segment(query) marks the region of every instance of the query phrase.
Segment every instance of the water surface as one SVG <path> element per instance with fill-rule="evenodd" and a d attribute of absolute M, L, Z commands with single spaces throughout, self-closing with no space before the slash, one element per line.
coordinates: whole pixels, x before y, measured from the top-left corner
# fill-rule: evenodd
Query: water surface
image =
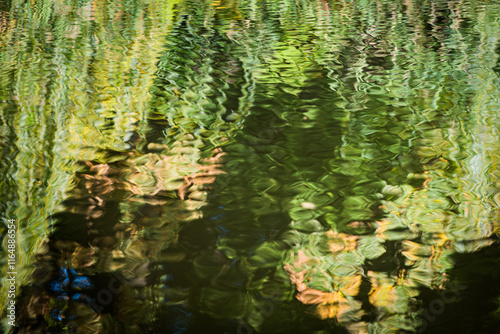
<path fill-rule="evenodd" d="M 334 1 L 326 0 L 156 1 L 13 1 L 0 4 L 1 218 L 17 220 L 17 266 L 16 328 L 3 321 L 3 330 L 19 333 L 490 333 L 500 331 L 499 305 L 500 287 L 499 211 L 500 5 L 492 1 Z M 6 275 L 1 276 L 1 295 L 7 296 Z M 4 251 L 8 228 L 2 227 Z M 4 258 L 1 273 L 9 271 Z"/>

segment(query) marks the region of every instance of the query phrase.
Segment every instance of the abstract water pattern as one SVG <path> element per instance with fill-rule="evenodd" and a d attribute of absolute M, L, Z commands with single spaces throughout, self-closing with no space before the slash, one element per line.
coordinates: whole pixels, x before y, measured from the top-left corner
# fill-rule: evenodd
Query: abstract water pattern
<path fill-rule="evenodd" d="M 30 1 L 16 0 L 0 3 L 0 69 L 1 219 L 16 219 L 16 327 L 10 327 L 2 307 L 2 330 L 14 333 L 381 333 L 421 332 L 494 333 L 500 329 L 498 281 L 500 277 L 499 218 L 500 33 L 499 4 L 493 1 L 432 1 L 232 0 L 212 1 L 168 0 L 112 1 L 92 0 Z M 7 259 L 2 256 L 1 300 L 7 300 Z M 1 225 L 2 253 L 7 251 L 7 228 Z"/>

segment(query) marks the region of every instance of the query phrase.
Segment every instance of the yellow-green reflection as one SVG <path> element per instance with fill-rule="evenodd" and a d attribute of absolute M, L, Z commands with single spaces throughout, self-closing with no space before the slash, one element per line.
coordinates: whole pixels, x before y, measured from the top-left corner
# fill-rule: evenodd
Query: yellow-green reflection
<path fill-rule="evenodd" d="M 4 217 L 19 219 L 19 301 L 20 326 L 27 331 L 132 332 L 223 332 L 230 331 L 291 332 L 332 331 L 343 326 L 357 333 L 415 331 L 421 324 L 422 290 L 446 291 L 449 287 L 456 254 L 477 252 L 493 244 L 493 236 L 498 234 L 498 37 L 498 4 L 486 2 L 405 1 L 383 2 L 303 0 L 295 1 L 70 1 L 14 2 L 8 15 L 0 11 L 1 47 L 2 158 Z M 93 301 L 111 292 L 112 302 L 93 305 Z M 113 279 L 118 279 L 119 292 L 112 292 Z"/>

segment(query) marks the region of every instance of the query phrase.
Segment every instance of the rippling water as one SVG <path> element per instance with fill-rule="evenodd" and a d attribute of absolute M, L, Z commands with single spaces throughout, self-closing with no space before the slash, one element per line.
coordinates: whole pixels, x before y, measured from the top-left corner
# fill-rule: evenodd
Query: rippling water
<path fill-rule="evenodd" d="M 14 333 L 489 333 L 500 332 L 499 164 L 500 90 L 500 5 L 493 1 L 333 1 L 329 0 L 149 1 L 14 1 L 0 2 L 1 217 L 16 220 L 16 295 L 15 328 L 8 324 L 9 262 L 2 256 L 2 329 Z M 2 251 L 7 254 L 7 223 L 2 226 Z"/>

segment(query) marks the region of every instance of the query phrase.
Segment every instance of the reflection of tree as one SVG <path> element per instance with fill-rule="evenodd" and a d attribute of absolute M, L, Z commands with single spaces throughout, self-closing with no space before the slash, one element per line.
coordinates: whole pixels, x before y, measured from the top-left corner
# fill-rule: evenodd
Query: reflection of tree
<path fill-rule="evenodd" d="M 79 4 L 12 2 L 12 27 L 2 39 L 7 45 L 1 54 L 2 80 L 11 80 L 1 87 L 2 100 L 9 102 L 2 107 L 2 123 L 8 131 L 3 133 L 10 148 L 2 153 L 10 165 L 2 165 L 8 186 L 2 185 L 2 202 L 7 203 L 6 214 L 19 220 L 18 247 L 19 251 L 17 283 L 23 287 L 19 302 L 19 323 L 27 330 L 32 325 L 44 330 L 50 325 L 53 331 L 61 331 L 64 322 L 93 333 L 106 322 L 88 308 L 88 295 L 96 294 L 109 278 L 101 271 L 116 270 L 117 265 L 106 268 L 114 249 L 132 229 L 130 225 L 114 227 L 110 222 L 119 219 L 114 213 L 127 188 L 122 182 L 115 190 L 112 179 L 96 176 L 99 172 L 78 165 L 73 162 L 87 160 L 107 162 L 110 155 L 127 150 L 138 121 L 146 109 L 154 68 L 154 61 L 170 21 L 171 7 L 152 2 L 128 4 L 95 2 Z M 52 235 L 49 231 L 52 213 L 61 209 L 61 203 L 66 196 L 65 209 L 69 210 L 57 216 L 60 221 Z M 128 10 L 127 19 L 120 18 L 121 4 Z M 40 257 L 33 275 L 34 253 Z M 139 312 L 128 319 L 144 318 L 148 318 Z M 84 286 L 76 284 L 87 278 L 90 283 Z M 107 14 L 117 14 L 114 20 L 107 20 Z M 143 18 L 148 11 L 155 13 L 151 18 Z M 50 235 L 48 244 L 41 241 Z M 81 319 L 70 319 L 79 313 Z M 28 283 L 31 278 L 36 284 Z"/>
<path fill-rule="evenodd" d="M 69 113 L 58 109 L 72 131 L 70 147 L 78 147 L 83 144 L 81 151 L 69 150 L 73 159 L 86 162 L 74 170 L 73 186 L 64 202 L 64 211 L 54 216 L 57 221 L 46 248 L 37 249 L 40 258 L 33 276 L 34 282 L 23 286 L 20 326 L 26 330 L 62 331 L 75 330 L 86 332 L 111 331 L 139 331 L 152 320 L 151 316 L 157 297 L 162 305 L 186 305 L 187 294 L 159 281 L 168 271 L 163 268 L 184 261 L 192 246 L 196 251 L 211 238 L 199 243 L 185 239 L 178 241 L 181 222 L 198 221 L 202 216 L 201 207 L 205 205 L 207 188 L 221 172 L 218 167 L 223 153 L 218 149 L 202 156 L 200 148 L 209 145 L 219 146 L 222 137 L 229 137 L 231 127 L 224 131 L 224 121 L 218 116 L 220 127 L 213 128 L 214 120 L 211 113 L 224 113 L 224 93 L 219 85 L 215 85 L 212 93 L 219 94 L 220 106 L 211 106 L 210 84 L 204 83 L 209 73 L 221 73 L 221 80 L 231 81 L 231 68 L 214 71 L 210 63 L 205 62 L 197 73 L 184 73 L 184 68 L 173 70 L 160 67 L 157 78 L 175 73 L 202 83 L 193 87 L 179 85 L 175 93 L 165 99 L 167 91 L 158 79 L 153 90 L 154 97 L 147 127 L 137 130 L 137 123 L 146 108 L 127 98 L 133 95 L 142 103 L 149 100 L 147 92 L 151 75 L 150 64 L 145 64 L 146 76 L 132 70 L 125 83 L 112 75 L 120 73 L 120 67 L 108 73 L 97 73 L 102 68 L 127 65 L 128 60 L 116 61 L 114 54 L 84 60 L 92 70 L 78 75 L 90 75 L 89 95 L 83 89 L 65 96 L 77 105 L 69 105 Z M 76 73 L 60 87 L 66 94 L 81 83 Z M 92 6 L 87 9 L 91 22 L 104 13 Z M 103 293 L 112 292 L 111 303 L 99 303 L 99 297 Z M 133 146 L 140 147 L 142 143 L 137 134 L 146 136 L 144 151 L 132 151 Z M 104 50 L 89 36 L 94 55 Z M 207 118 L 202 120 L 196 114 L 205 102 Z M 117 279 L 119 292 L 111 291 L 107 284 Z M 177 43 L 170 54 L 184 51 L 182 42 Z M 163 133 L 162 123 L 172 129 L 166 137 Z M 195 93 L 201 98 L 193 103 L 188 101 Z M 175 106 L 178 97 L 189 102 Z M 141 57 L 145 61 L 153 57 L 154 53 Z M 87 45 L 83 45 L 74 48 L 78 52 Z M 90 112 L 82 110 L 84 105 L 90 107 Z M 185 112 L 174 117 L 173 112 Z M 134 40 L 141 43 L 140 35 Z M 158 114 L 158 104 L 163 104 Z M 157 283 L 157 289 L 150 286 Z M 107 59 L 114 60 L 109 65 Z M 205 128 L 202 133 L 198 127 Z"/>
<path fill-rule="evenodd" d="M 6 175 L 2 190 L 2 202 L 8 203 L 5 211 L 6 215 L 16 217 L 20 223 L 19 246 L 26 250 L 18 259 L 18 283 L 24 282 L 30 273 L 31 253 L 42 249 L 40 240 L 49 233 L 50 220 L 49 215 L 57 210 L 71 184 L 73 176 L 79 167 L 74 160 L 103 160 L 102 149 L 123 150 L 129 135 L 133 134 L 134 126 L 147 104 L 148 96 L 147 88 L 150 84 L 156 51 L 151 46 L 162 44 L 158 37 L 165 32 L 158 25 L 164 17 L 168 27 L 170 6 L 158 7 L 158 3 L 143 4 L 135 1 L 136 9 L 125 6 L 139 16 L 129 15 L 130 21 L 114 20 L 109 22 L 120 25 L 103 28 L 104 17 L 100 16 L 103 12 L 116 13 L 120 5 L 116 3 L 91 2 L 66 5 L 59 2 L 41 2 L 36 4 L 20 1 L 13 1 L 11 10 L 12 28 L 1 38 L 6 45 L 1 54 L 2 72 L 2 123 L 5 127 L 2 133 L 3 143 L 8 145 L 8 149 L 2 151 L 2 161 L 10 161 L 2 166 L 2 173 Z M 153 27 L 141 25 L 140 13 L 150 10 L 159 14 L 150 21 Z M 112 103 L 103 103 L 108 100 L 102 93 L 111 91 L 120 96 Z M 144 28 L 121 34 L 128 24 Z M 92 84 L 96 80 L 102 80 L 101 91 L 96 93 Z M 127 36 L 121 41 L 110 39 L 110 35 Z M 130 73 L 126 80 L 116 80 L 124 73 Z M 127 99 L 128 94 L 132 94 L 135 99 Z M 96 3 L 101 10 L 95 12 Z M 131 58 L 142 60 L 134 63 Z M 110 123 L 115 130 L 110 132 Z M 142 37 L 149 36 L 147 41 Z"/>
<path fill-rule="evenodd" d="M 373 235 L 355 235 L 330 231 L 319 235 L 292 253 L 289 264 L 284 266 L 298 292 L 297 299 L 306 304 L 317 304 L 316 314 L 323 318 L 336 318 L 340 321 L 348 323 L 361 320 L 361 313 L 355 316 L 360 307 L 363 296 L 358 296 L 359 300 L 353 299 L 357 294 L 363 271 L 371 286 L 368 301 L 384 316 L 376 325 L 387 328 L 412 330 L 417 322 L 410 317 L 417 307 L 415 299 L 418 294 L 418 288 L 424 286 L 429 288 L 446 289 L 449 278 L 446 272 L 454 267 L 450 256 L 457 252 L 474 252 L 492 244 L 493 225 L 489 223 L 484 224 L 480 221 L 471 225 L 471 219 L 481 218 L 476 215 L 472 216 L 467 212 L 478 204 L 457 200 L 462 196 L 470 198 L 472 194 L 462 193 L 458 187 L 453 185 L 458 183 L 433 172 L 422 174 L 426 177 L 423 188 L 409 192 L 408 187 L 388 187 L 384 192 L 393 194 L 399 192 L 399 196 L 395 199 L 384 202 L 385 219 L 371 223 L 376 227 Z M 376 269 L 369 263 L 383 255 L 390 243 L 400 244 L 404 262 L 400 264 L 397 277 L 388 272 L 366 271 L 366 266 Z M 452 203 L 458 203 L 458 212 Z M 360 324 L 353 325 L 359 331 Z"/>
<path fill-rule="evenodd" d="M 331 25 L 317 24 L 312 31 L 288 29 L 279 32 L 273 28 L 289 24 L 307 26 L 307 19 L 323 22 L 322 11 L 314 12 L 312 3 L 304 2 L 300 8 L 284 7 L 274 11 L 266 7 L 251 14 L 258 15 L 269 10 L 268 43 L 263 42 L 256 56 L 267 64 L 254 74 L 256 107 L 245 121 L 244 136 L 235 137 L 251 147 L 228 145 L 229 161 L 251 161 L 251 166 L 227 171 L 247 185 L 248 209 L 240 208 L 230 189 L 221 191 L 228 215 L 255 217 L 257 226 L 265 226 L 257 216 L 278 222 L 280 207 L 293 218 L 292 231 L 277 242 L 267 240 L 260 244 L 257 232 L 245 234 L 237 224 L 224 219 L 224 227 L 238 233 L 219 239 L 218 247 L 235 258 L 241 253 L 237 245 L 242 242 L 255 250 L 242 261 L 242 268 L 251 276 L 258 272 L 260 278 L 248 285 L 260 289 L 273 277 L 270 263 L 282 260 L 280 255 L 289 245 L 295 248 L 284 267 L 298 290 L 297 298 L 305 304 L 320 304 L 316 311 L 322 318 L 337 317 L 350 325 L 353 331 L 371 328 L 415 330 L 418 325 L 417 310 L 418 289 L 423 286 L 439 289 L 447 287 L 446 271 L 453 267 L 449 255 L 458 251 L 475 251 L 491 243 L 489 237 L 494 230 L 489 222 L 481 229 L 481 222 L 469 212 L 475 204 L 465 198 L 476 196 L 464 189 L 468 167 L 463 165 L 468 159 L 467 131 L 476 125 L 456 118 L 452 113 L 468 107 L 472 93 L 462 94 L 465 84 L 463 72 L 455 73 L 457 81 L 450 83 L 446 75 L 438 75 L 444 58 L 457 68 L 468 57 L 448 45 L 459 45 L 473 51 L 474 41 L 466 41 L 460 37 L 460 29 L 467 34 L 466 19 L 450 22 L 457 33 L 447 37 L 442 35 L 441 23 L 446 10 L 451 9 L 459 16 L 465 15 L 461 8 L 442 3 L 407 7 L 412 27 L 404 26 L 405 16 L 399 16 L 389 25 L 384 24 L 391 11 L 396 12 L 398 4 L 379 5 L 377 15 L 368 15 L 373 9 L 370 4 L 354 9 L 347 6 L 332 14 L 336 18 Z M 343 291 L 343 285 L 356 286 L 360 280 L 369 287 L 363 297 Z M 370 302 L 380 315 L 380 319 L 356 312 L 364 300 Z M 273 122 L 271 140 L 257 135 L 259 126 Z M 324 225 L 331 225 L 338 241 L 328 243 Z M 325 89 L 314 77 L 328 76 L 329 88 Z M 317 48 L 306 55 L 304 48 L 316 39 Z M 240 36 L 249 31 L 242 30 L 232 36 L 252 49 Z M 358 35 L 356 31 L 365 29 L 365 18 L 374 28 Z M 333 128 L 343 132 L 341 141 L 331 134 Z M 249 317 L 251 324 L 258 328 L 261 322 Z M 260 106 L 267 106 L 276 106 L 272 113 Z M 428 18 L 434 26 L 430 30 L 426 28 Z M 315 170 L 314 166 L 322 166 L 327 172 Z M 470 219 L 475 219 L 478 225 L 470 227 Z M 461 106 L 452 105 L 449 101 L 459 101 Z M 340 54 L 334 57 L 327 53 L 334 51 Z M 323 32 L 329 32 L 328 38 L 321 37 Z M 445 39 L 445 46 L 435 44 Z M 356 322 L 363 318 L 371 323 Z M 324 136 L 320 139 L 313 136 L 319 133 Z M 234 187 L 236 194 L 242 190 Z"/>
<path fill-rule="evenodd" d="M 477 127 L 477 123 L 454 119 L 446 112 L 452 95 L 465 106 L 474 100 L 463 101 L 460 83 L 452 84 L 433 74 L 432 69 L 441 63 L 428 61 L 435 54 L 424 50 L 418 55 L 430 54 L 417 60 L 417 66 L 400 65 L 398 57 L 394 62 L 395 67 L 390 77 L 372 71 L 369 62 L 373 60 L 369 46 L 363 45 L 364 53 L 354 55 L 360 68 L 355 77 L 357 92 L 339 91 L 345 99 L 344 107 L 353 122 L 348 122 L 340 155 L 332 165 L 345 167 L 338 172 L 356 179 L 353 185 L 374 183 L 382 176 L 386 187 L 347 190 L 344 194 L 343 211 L 331 209 L 326 213 L 317 210 L 324 206 L 299 194 L 296 209 L 290 213 L 295 222 L 290 227 L 297 229 L 295 247 L 285 267 L 298 291 L 297 299 L 306 304 L 317 304 L 316 315 L 325 318 L 335 318 L 350 325 L 351 331 L 383 329 L 393 331 L 400 329 L 415 330 L 418 325 L 416 298 L 421 287 L 444 289 L 448 286 L 448 272 L 454 266 L 450 256 L 457 252 L 475 252 L 492 243 L 491 235 L 498 229 L 492 222 L 492 206 L 483 198 L 491 193 L 491 181 L 496 182 L 485 172 L 492 169 L 494 162 L 482 156 L 481 173 L 474 166 L 479 158 L 475 153 L 478 149 L 464 141 L 468 131 Z M 388 101 L 381 100 L 371 82 L 388 80 L 385 89 L 394 89 L 395 103 L 404 95 L 405 81 L 411 86 L 421 86 L 413 89 L 424 101 L 408 96 L 398 110 L 387 113 L 391 108 Z M 343 292 L 338 280 L 338 270 L 346 270 L 350 284 L 357 286 L 357 272 L 364 273 L 363 281 L 372 288 L 367 291 L 362 289 L 368 298 Z M 374 306 L 380 316 L 379 320 L 362 323 L 371 315 L 356 314 L 357 304 L 367 299 Z M 368 194 L 369 190 L 381 193 L 384 199 L 379 212 L 366 204 L 379 201 Z M 463 61 L 462 56 L 440 50 L 439 57 L 455 62 Z M 371 108 L 393 117 L 377 118 L 361 110 Z M 389 168 L 383 164 L 391 159 L 397 155 L 401 166 Z M 322 232 L 322 219 L 335 226 L 333 232 Z M 415 79 L 411 81 L 399 76 L 398 70 Z M 327 243 L 328 235 L 334 235 L 337 241 Z M 438 16 L 439 7 L 435 7 L 432 19 Z M 412 141 L 412 149 L 407 148 L 406 138 Z M 482 184 L 480 188 L 470 186 L 472 182 Z M 398 119 L 410 119 L 409 124 L 402 123 Z M 352 313 L 345 317 L 347 304 Z M 408 40 L 395 40 L 404 45 Z M 391 130 L 386 132 L 384 125 L 389 125 Z M 316 193 L 320 193 L 321 186 L 316 186 Z M 376 175 L 372 182 L 370 172 Z M 409 112 L 408 106 L 417 112 Z M 375 220 L 375 214 L 383 219 Z"/>
<path fill-rule="evenodd" d="M 179 223 L 200 218 L 199 208 L 204 205 L 203 199 L 187 198 L 183 201 L 175 200 L 177 190 L 184 187 L 182 173 L 177 170 L 182 164 L 182 155 L 166 156 L 147 154 L 139 157 L 145 164 L 132 159 L 112 164 L 89 165 L 88 171 L 78 174 L 76 187 L 71 192 L 72 196 L 65 201 L 66 211 L 53 217 L 59 221 L 50 237 L 47 251 L 41 254 L 34 275 L 33 287 L 27 287 L 26 300 L 26 318 L 20 326 L 28 328 L 35 324 L 34 319 L 28 320 L 36 315 L 44 315 L 46 321 L 36 326 L 47 326 L 52 331 L 70 328 L 91 332 L 106 331 L 123 326 L 129 331 L 140 331 L 140 326 L 148 325 L 154 307 L 151 291 L 140 292 L 158 280 L 163 271 L 154 268 L 154 264 L 143 260 L 165 263 L 177 262 L 186 257 L 186 253 L 166 251 L 178 242 Z M 204 180 L 189 187 L 189 195 L 201 194 L 208 181 Z M 185 175 L 189 175 L 197 167 L 187 165 Z M 75 313 L 81 314 L 77 320 L 73 319 Z M 190 178 L 196 181 L 196 174 Z M 140 297 L 144 292 L 148 297 Z"/>
<path fill-rule="evenodd" d="M 499 230 L 492 222 L 498 217 L 496 128 L 498 105 L 492 97 L 499 92 L 491 65 L 498 62 L 494 41 L 487 39 L 498 31 L 498 23 L 479 5 L 457 2 L 388 2 L 263 1 L 182 2 L 176 9 L 173 28 L 171 2 L 86 2 L 70 6 L 15 4 L 28 10 L 9 24 L 2 60 L 12 84 L 0 94 L 11 103 L 0 120 L 9 126 L 0 134 L 10 146 L 0 154 L 16 163 L 16 170 L 7 168 L 7 182 L 17 193 L 3 187 L 3 197 L 24 205 L 16 211 L 9 203 L 8 214 L 17 214 L 30 227 L 23 230 L 23 241 L 39 255 L 32 285 L 22 276 L 25 326 L 36 323 L 57 330 L 72 327 L 85 332 L 143 330 L 151 323 L 155 331 L 170 327 L 197 328 L 191 318 L 221 324 L 229 318 L 258 330 L 308 329 L 301 306 L 322 319 L 334 318 L 353 332 L 416 330 L 421 288 L 439 290 L 447 288 L 455 252 L 476 252 L 491 243 L 490 236 Z M 115 277 L 122 288 L 107 307 L 98 311 L 91 301 Z M 53 233 L 48 232 L 48 215 L 61 210 Z M 39 243 L 40 235 L 49 237 L 48 244 Z M 295 291 L 298 304 L 288 303 Z M 25 268 L 34 260 L 25 256 Z M 45 208 L 38 215 L 33 208 Z"/>

